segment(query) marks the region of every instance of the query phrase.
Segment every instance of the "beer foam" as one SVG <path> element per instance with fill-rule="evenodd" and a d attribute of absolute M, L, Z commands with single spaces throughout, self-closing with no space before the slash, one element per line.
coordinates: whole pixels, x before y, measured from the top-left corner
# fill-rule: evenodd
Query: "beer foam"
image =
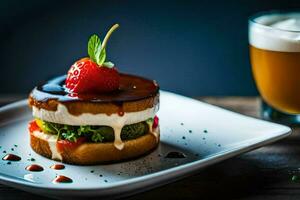
<path fill-rule="evenodd" d="M 258 48 L 263 49 L 274 51 L 291 52 L 300 52 L 300 13 L 290 13 L 286 14 L 273 14 L 265 15 L 255 18 L 253 21 L 257 23 L 250 22 L 249 27 L 249 43 L 253 46 Z"/>

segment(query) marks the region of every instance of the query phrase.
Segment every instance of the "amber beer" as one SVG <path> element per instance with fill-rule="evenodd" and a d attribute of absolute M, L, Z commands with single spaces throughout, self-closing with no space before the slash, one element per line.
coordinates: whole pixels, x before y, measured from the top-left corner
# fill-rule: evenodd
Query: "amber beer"
<path fill-rule="evenodd" d="M 252 69 L 257 86 L 260 93 L 262 97 L 268 104 L 277 109 L 283 112 L 294 114 L 300 114 L 300 52 L 284 52 L 272 51 L 264 49 L 257 48 L 251 45 L 250 46 L 250 56 L 252 65 Z"/>
<path fill-rule="evenodd" d="M 263 99 L 267 104 L 281 112 L 291 114 L 300 114 L 300 22 L 300 13 L 290 13 L 280 14 L 268 14 L 260 16 L 254 19 L 250 19 L 249 26 L 250 57 L 254 78 L 258 89 Z"/>

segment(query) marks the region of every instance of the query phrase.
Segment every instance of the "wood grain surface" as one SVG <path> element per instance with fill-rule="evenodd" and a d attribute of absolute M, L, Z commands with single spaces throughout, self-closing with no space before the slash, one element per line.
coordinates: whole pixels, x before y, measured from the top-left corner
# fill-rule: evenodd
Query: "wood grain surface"
<path fill-rule="evenodd" d="M 300 177 L 300 136 L 299 138 L 300 129 L 294 126 L 292 136 L 275 143 L 222 162 L 200 171 L 195 175 L 161 187 L 133 196 L 125 198 L 129 200 L 136 200 L 141 199 L 145 200 L 164 199 L 216 199 L 265 199 L 279 200 L 284 199 L 300 199 L 300 180 L 292 181 L 293 176 Z M 259 99 L 256 97 L 203 97 L 198 99 L 247 115 L 255 117 L 259 117 Z M 0 199 L 48 199 L 2 185 L 0 185 Z M 4 102 L 0 100 L 2 105 L 9 101 Z"/>

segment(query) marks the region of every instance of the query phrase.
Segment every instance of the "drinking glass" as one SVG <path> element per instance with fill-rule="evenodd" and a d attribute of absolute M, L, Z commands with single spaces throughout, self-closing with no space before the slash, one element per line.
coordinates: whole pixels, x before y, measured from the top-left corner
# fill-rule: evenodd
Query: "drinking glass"
<path fill-rule="evenodd" d="M 300 12 L 285 12 L 271 11 L 257 14 L 249 18 L 249 37 L 250 59 L 255 82 L 262 99 L 261 115 L 264 119 L 276 121 L 288 124 L 300 124 Z"/>

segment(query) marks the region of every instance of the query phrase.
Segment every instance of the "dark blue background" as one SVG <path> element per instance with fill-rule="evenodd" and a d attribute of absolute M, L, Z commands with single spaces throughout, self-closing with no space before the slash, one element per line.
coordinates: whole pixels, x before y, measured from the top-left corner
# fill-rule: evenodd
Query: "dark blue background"
<path fill-rule="evenodd" d="M 122 26 L 112 37 L 108 44 L 107 51 L 109 59 L 117 65 L 120 71 L 143 75 L 157 80 L 163 89 L 169 90 L 190 96 L 209 95 L 253 95 L 257 94 L 252 77 L 248 54 L 247 31 L 247 18 L 256 12 L 265 10 L 299 8 L 300 1 L 275 0 L 271 1 L 263 0 L 241 1 L 217 1 L 213 0 L 205 1 L 125 1 L 64 1 L 13 1 L 1 1 L 0 55 L 1 65 L 0 94 L 26 93 L 38 83 L 52 76 L 65 73 L 73 62 L 87 54 L 87 40 L 92 33 L 99 33 L 102 39 L 106 31 L 114 23 L 118 23 Z"/>

